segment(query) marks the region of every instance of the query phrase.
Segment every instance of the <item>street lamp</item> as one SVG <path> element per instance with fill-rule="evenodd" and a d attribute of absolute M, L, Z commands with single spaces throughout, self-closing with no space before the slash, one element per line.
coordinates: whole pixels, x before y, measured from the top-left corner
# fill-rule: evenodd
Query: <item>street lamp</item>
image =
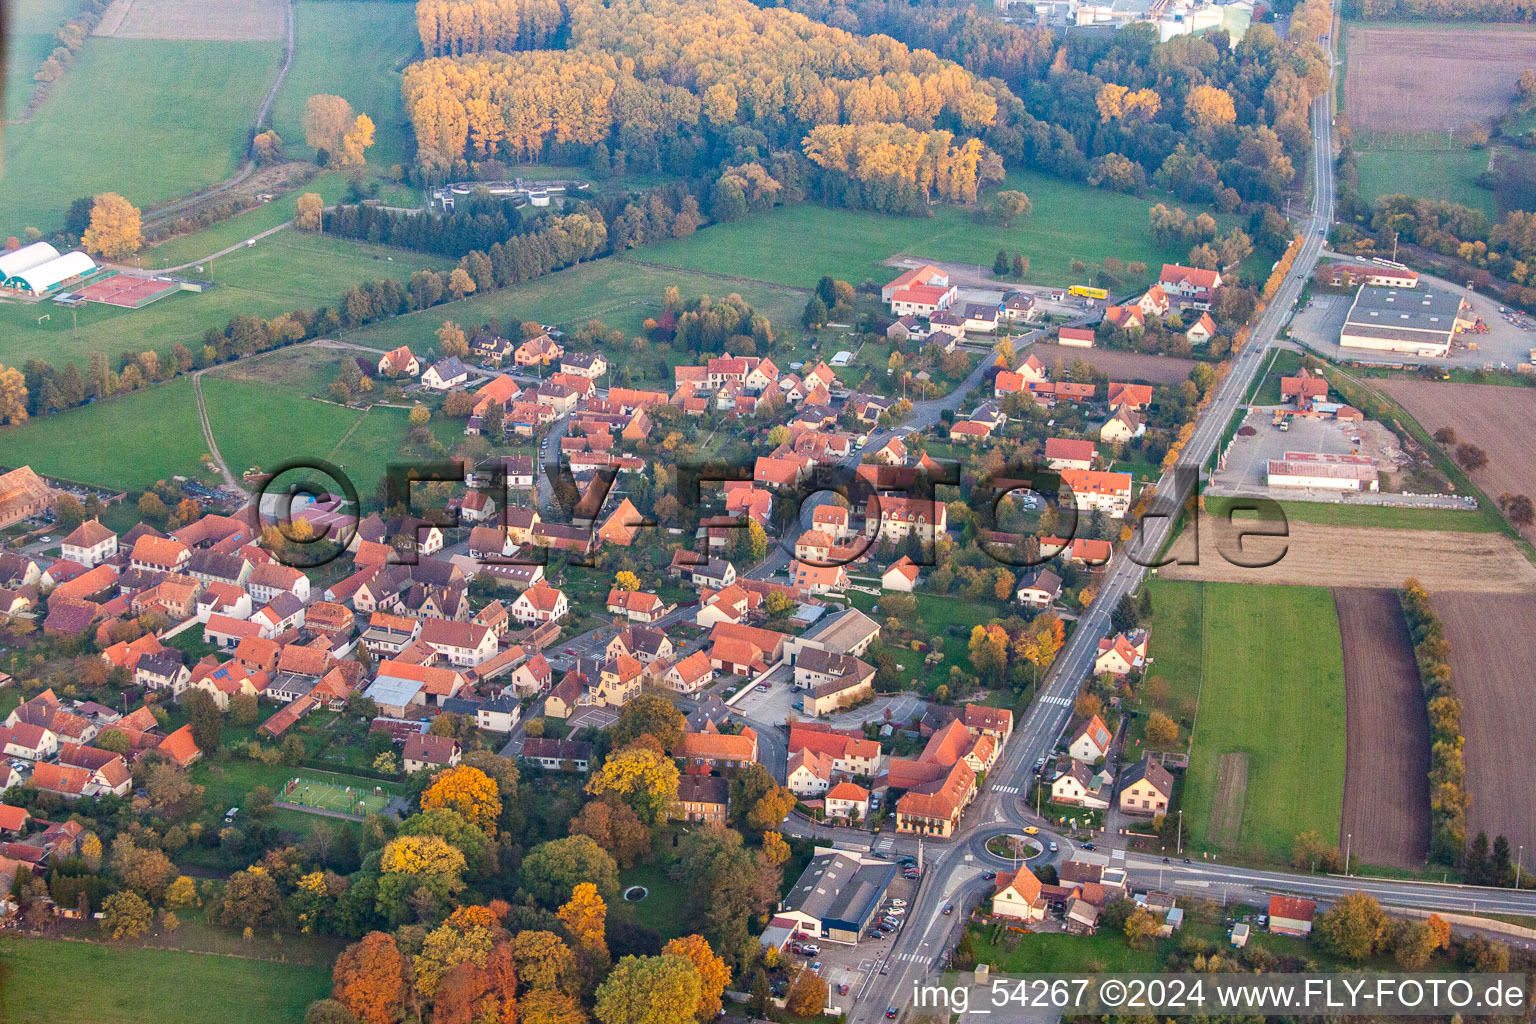
<path fill-rule="evenodd" d="M 1515 887 L 1518 891 L 1521 881 L 1521 864 L 1523 853 L 1523 845 L 1520 845 L 1517 850 L 1516 875 L 1516 882 Z"/>
<path fill-rule="evenodd" d="M 1182 807 L 1178 812 L 1177 838 L 1176 853 L 1181 855 L 1182 851 Z"/>
<path fill-rule="evenodd" d="M 1346 844 L 1346 855 L 1345 874 L 1347 877 L 1350 873 L 1350 864 L 1352 840 L 1352 833 L 1347 833 Z"/>

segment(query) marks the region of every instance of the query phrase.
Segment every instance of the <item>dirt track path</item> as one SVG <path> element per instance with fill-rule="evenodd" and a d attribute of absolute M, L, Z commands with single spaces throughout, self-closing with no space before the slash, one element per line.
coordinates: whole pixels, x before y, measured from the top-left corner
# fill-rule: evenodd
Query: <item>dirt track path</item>
<path fill-rule="evenodd" d="M 174 216 L 194 205 L 227 191 L 245 181 L 257 169 L 254 157 L 248 152 L 244 165 L 226 180 L 144 212 L 142 219 L 145 227 Z M 293 0 L 285 0 L 286 37 L 283 61 L 255 116 L 253 136 L 261 131 L 276 97 L 292 64 L 296 48 L 295 14 Z"/>
<path fill-rule="evenodd" d="M 226 486 L 240 493 L 248 493 L 240 480 L 233 475 L 220 452 L 212 430 L 202 389 L 202 376 L 206 369 L 193 374 L 192 381 L 200 425 L 211 455 L 223 477 Z"/>

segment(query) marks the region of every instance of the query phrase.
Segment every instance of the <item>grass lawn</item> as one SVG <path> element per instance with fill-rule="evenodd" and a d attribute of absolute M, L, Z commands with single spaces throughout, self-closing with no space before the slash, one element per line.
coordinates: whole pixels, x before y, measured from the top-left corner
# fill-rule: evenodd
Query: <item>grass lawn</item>
<path fill-rule="evenodd" d="M 298 196 L 306 192 L 317 192 L 330 205 L 345 198 L 349 182 L 346 173 L 337 171 L 319 174 L 301 187 L 277 197 L 273 200 L 206 228 L 171 238 L 144 251 L 133 261 L 136 265 L 151 269 L 161 269 L 203 259 L 230 246 L 238 244 L 272 227 L 291 222 L 295 214 Z M 381 186 L 381 196 L 393 205 L 416 206 L 422 201 L 422 193 L 404 186 L 390 184 Z M 257 247 L 265 246 L 275 239 L 257 241 Z M 197 276 L 194 269 L 188 276 Z M 392 250 L 389 255 L 400 256 Z"/>
<path fill-rule="evenodd" d="M 211 426 L 227 464 L 237 475 L 253 465 L 269 468 L 295 458 L 327 458 L 350 428 L 364 415 L 361 411 L 317 401 L 274 385 L 224 380 L 206 377 L 202 386 Z"/>
<path fill-rule="evenodd" d="M 1201 691 L 1190 767 L 1185 781 L 1184 828 L 1194 849 L 1217 850 L 1209 837 L 1218 787 L 1218 763 L 1223 754 L 1242 752 L 1248 756 L 1247 786 L 1235 848 L 1224 852 L 1257 859 L 1284 860 L 1296 833 L 1313 828 L 1329 843 L 1336 842 L 1343 795 L 1345 743 L 1344 689 L 1341 642 L 1333 600 L 1327 589 L 1214 583 L 1186 584 L 1163 582 L 1156 593 L 1182 586 L 1199 587 L 1202 606 Z"/>
<path fill-rule="evenodd" d="M 1184 749 L 1188 742 L 1189 728 L 1194 719 L 1193 711 L 1199 701 L 1202 670 L 1203 605 L 1201 585 L 1155 580 L 1142 584 L 1150 590 L 1153 609 L 1150 649 L 1153 665 L 1147 677 L 1159 676 L 1168 683 L 1169 697 L 1161 704 L 1150 701 L 1144 686 L 1136 692 L 1138 710 L 1144 712 L 1129 719 L 1127 744 L 1134 753 L 1144 736 L 1147 716 L 1153 710 L 1161 710 L 1180 724 L 1180 734 L 1174 749 Z"/>
<path fill-rule="evenodd" d="M 1338 504 L 1327 502 L 1282 501 L 1277 503 L 1287 519 L 1321 525 L 1369 527 L 1460 532 L 1498 532 L 1500 528 L 1496 515 L 1483 508 L 1465 511 L 1449 509 L 1396 507 Z M 1233 499 L 1209 496 L 1205 501 L 1206 514 L 1225 517 Z"/>
<path fill-rule="evenodd" d="M 330 993 L 330 969 L 158 949 L 132 948 L 56 940 L 0 938 L 0 960 L 6 984 L 0 990 L 0 1017 L 12 1024 L 54 1024 L 59 1021 L 90 1021 L 94 1024 L 138 1024 L 151 1019 L 159 1024 L 202 1024 L 213 1019 L 223 1024 L 299 1024 L 309 1003 Z"/>
<path fill-rule="evenodd" d="M 364 788 L 371 795 L 374 786 L 382 786 L 387 794 L 398 794 L 397 786 L 374 779 L 337 773 L 328 773 L 305 766 L 267 765 L 241 758 L 227 763 L 200 761 L 193 767 L 193 780 L 204 786 L 206 807 L 218 811 L 242 804 L 248 793 L 258 786 L 267 786 L 277 798 L 281 798 L 282 787 L 292 778 L 298 777 L 342 787 Z M 265 707 L 263 717 L 271 710 Z"/>
<path fill-rule="evenodd" d="M 649 894 L 645 899 L 631 903 L 622 900 L 622 896 L 614 901 L 614 907 L 628 908 L 637 924 L 659 932 L 665 941 L 698 931 L 698 925 L 683 917 L 684 887 L 668 876 L 666 866 L 656 861 L 649 861 L 620 872 L 621 893 L 630 886 L 639 885 L 648 889 Z"/>
<path fill-rule="evenodd" d="M 1495 195 L 1492 191 L 1477 187 L 1475 183 L 1477 176 L 1488 169 L 1489 152 L 1464 149 L 1415 151 L 1407 150 L 1363 149 L 1356 154 L 1361 198 L 1371 203 L 1383 195 L 1402 193 L 1428 199 L 1454 202 L 1484 211 L 1491 220 L 1497 216 Z"/>
<path fill-rule="evenodd" d="M 197 475 L 206 446 L 198 423 L 195 400 L 190 380 L 182 379 L 97 403 L 69 412 L 36 419 L 20 426 L 0 429 L 0 444 L 6 462 L 31 465 L 38 472 L 87 483 L 124 488 L 140 487 L 175 474 Z"/>
<path fill-rule="evenodd" d="M 140 207 L 167 200 L 223 179 L 239 166 L 256 108 L 281 63 L 281 42 L 226 42 L 99 38 L 88 39 L 74 63 L 31 122 L 6 129 L 4 140 L 7 206 L 1 232 L 18 236 L 27 225 L 47 231 L 61 226 L 69 204 L 77 197 L 115 190 Z"/>
<path fill-rule="evenodd" d="M 907 218 L 803 203 L 779 208 L 732 224 L 709 227 L 687 238 L 645 248 L 643 258 L 650 261 L 809 288 L 825 273 L 857 285 L 867 279 L 882 283 L 897 273 L 882 262 L 899 253 L 939 260 L 974 263 L 989 269 L 998 249 L 1021 252 L 1032 260 L 1026 283 L 1060 285 L 1080 282 L 1068 270 L 1073 257 L 1094 265 L 1107 256 L 1146 262 L 1154 275 L 1162 262 L 1185 257 L 1188 247 L 1160 247 L 1149 232 L 1147 210 L 1156 200 L 1109 192 L 1033 172 L 1013 171 L 1005 187 L 1025 191 L 1033 201 L 1033 212 L 1010 228 L 976 222 L 972 210 L 949 206 L 935 207 L 933 218 Z M 1125 282 L 1129 290 L 1146 283 L 1146 277 Z"/>
<path fill-rule="evenodd" d="M 580 326 L 593 317 L 630 335 L 639 333 L 645 318 L 660 314 L 663 290 L 676 284 L 685 300 L 706 294 L 719 298 L 736 292 L 772 321 L 775 331 L 796 330 L 806 300 L 803 294 L 759 284 L 727 282 L 680 270 L 659 269 L 609 257 L 573 267 L 531 282 L 375 324 L 346 335 L 347 340 L 386 351 L 401 344 L 423 345 L 446 318 L 465 324 L 480 324 L 497 315 L 505 325 L 531 319 L 567 327 Z M 654 250 L 646 247 L 642 255 L 649 261 Z"/>
<path fill-rule="evenodd" d="M 136 311 L 92 303 L 72 312 L 49 304 L 0 304 L 0 364 L 21 366 L 29 358 L 44 358 L 59 368 L 72 359 L 84 367 L 92 353 L 103 352 L 114 361 L 122 350 L 169 352 L 178 341 L 195 350 L 209 326 L 222 331 L 234 314 L 251 314 L 269 318 L 283 312 L 337 305 L 344 291 L 363 282 L 391 277 L 404 281 L 416 269 L 449 265 L 435 257 L 287 230 L 220 259 L 196 276 L 213 279 L 216 286 L 201 294 L 179 292 Z M 36 321 L 47 312 L 49 319 L 41 324 Z"/>
<path fill-rule="evenodd" d="M 321 93 L 342 95 L 358 113 L 366 113 L 376 124 L 375 144 L 366 153 L 370 163 L 385 167 L 405 160 L 405 143 L 410 131 L 400 92 L 401 71 L 420 52 L 414 5 L 375 0 L 304 0 L 295 5 L 296 55 L 273 106 L 272 121 L 291 155 L 310 160 L 314 152 L 305 144 L 302 117 L 307 99 Z"/>
<path fill-rule="evenodd" d="M 878 645 L 888 645 L 903 668 L 900 674 L 905 684 L 922 688 L 942 682 L 948 677 L 949 666 L 958 664 L 965 672 L 975 674 L 969 655 L 969 638 L 972 628 L 1011 614 L 1007 607 L 997 602 L 971 600 L 923 593 L 914 593 L 917 603 L 915 619 L 908 627 L 909 632 L 942 650 L 944 661 L 934 667 L 924 666 L 924 655 L 903 644 L 881 638 Z M 883 623 L 882 614 L 870 611 L 879 601 L 875 596 L 851 590 L 849 597 L 852 605 Z"/>
<path fill-rule="evenodd" d="M 1251 404 L 1260 405 L 1277 405 L 1282 402 L 1281 391 L 1281 378 L 1296 375 L 1302 364 L 1302 354 L 1286 349 L 1275 349 L 1271 360 L 1266 363 L 1267 373 L 1250 399 Z"/>
<path fill-rule="evenodd" d="M 54 33 L 79 10 L 79 5 L 72 0 L 18 0 L 12 7 L 6 28 L 8 37 L 4 65 L 4 100 L 3 115 L 5 119 L 17 118 L 23 114 L 35 87 L 33 75 L 54 48 Z"/>
<path fill-rule="evenodd" d="M 1202 939 L 1221 949 L 1229 950 L 1226 928 L 1218 924 L 1188 920 L 1182 929 L 1169 938 L 1152 941 L 1143 948 L 1132 948 L 1122 933 L 1105 932 L 1091 936 L 1075 936 L 1053 933 L 1005 934 L 997 946 L 983 940 L 988 928 L 975 928 L 972 933 L 977 959 L 1005 973 L 1060 973 L 1097 972 L 1160 973 L 1183 941 L 1192 937 Z M 1308 941 L 1255 931 L 1249 941 L 1249 946 L 1260 946 L 1279 956 L 1324 960 Z"/>

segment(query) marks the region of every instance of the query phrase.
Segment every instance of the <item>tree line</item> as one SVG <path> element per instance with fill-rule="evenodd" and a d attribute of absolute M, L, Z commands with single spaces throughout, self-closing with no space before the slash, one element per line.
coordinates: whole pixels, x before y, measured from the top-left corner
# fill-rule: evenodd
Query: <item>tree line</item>
<path fill-rule="evenodd" d="M 903 127 L 918 135 L 939 129 L 973 139 L 997 116 L 1000 89 L 953 64 L 887 39 L 866 39 L 823 26 L 783 9 L 760 10 L 744 0 L 712 5 L 695 0 L 627 0 L 606 5 L 580 0 L 568 5 L 563 49 L 525 49 L 521 32 L 507 33 L 507 12 L 518 5 L 458 4 L 459 29 L 444 37 L 439 18 L 427 34 L 428 52 L 458 54 L 430 58 L 407 68 L 402 92 L 416 133 L 418 167 L 428 178 L 468 171 L 470 162 L 540 159 L 578 149 L 580 159 L 623 152 L 628 163 L 697 174 L 736 155 L 798 149 L 809 132 L 821 126 Z M 891 169 L 861 162 L 842 171 L 854 178 L 886 179 Z M 950 177 L 981 155 L 960 143 L 961 159 L 945 172 Z"/>
<path fill-rule="evenodd" d="M 1342 17 L 1361 21 L 1384 20 L 1470 21 L 1479 22 L 1529 22 L 1536 19 L 1536 4 L 1526 0 L 1344 0 L 1341 9 Z"/>
<path fill-rule="evenodd" d="M 1431 819 L 1430 856 L 1433 861 L 1454 865 L 1461 862 L 1467 843 L 1467 814 L 1472 799 L 1465 789 L 1464 742 L 1460 726 L 1461 704 L 1454 687 L 1449 661 L 1450 647 L 1440 620 L 1430 604 L 1429 594 L 1418 581 L 1410 579 L 1405 584 L 1399 596 L 1411 633 L 1430 724 L 1431 764 L 1429 775 Z"/>
<path fill-rule="evenodd" d="M 1310 154 L 1309 105 L 1328 85 L 1326 54 L 1315 43 L 1332 21 L 1326 0 L 1309 0 L 1297 7 L 1288 39 L 1280 40 L 1271 26 L 1255 23 L 1235 46 L 1225 29 L 1159 42 L 1156 26 L 1137 23 L 1110 35 L 1056 32 L 1052 28 L 1006 24 L 980 12 L 945 4 L 866 0 L 832 4 L 825 0 L 790 0 L 789 7 L 830 25 L 863 33 L 884 33 L 953 61 L 977 76 L 1000 81 L 998 116 L 980 137 L 1010 164 L 1023 164 L 1107 188 L 1136 192 L 1150 179 L 1189 202 L 1216 202 L 1229 188 L 1240 200 L 1275 200 Z"/>

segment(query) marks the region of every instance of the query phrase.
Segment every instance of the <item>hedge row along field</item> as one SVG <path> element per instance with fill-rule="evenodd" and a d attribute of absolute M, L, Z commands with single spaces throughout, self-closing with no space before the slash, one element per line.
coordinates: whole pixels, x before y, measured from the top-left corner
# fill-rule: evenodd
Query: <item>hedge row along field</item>
<path fill-rule="evenodd" d="M 1467 819 L 1470 797 L 1465 790 L 1464 741 L 1460 725 L 1461 703 L 1454 689 L 1449 661 L 1450 649 L 1441 621 L 1430 605 L 1429 594 L 1417 580 L 1406 580 L 1400 596 L 1412 635 L 1430 723 L 1431 755 L 1429 776 L 1431 817 L 1430 858 L 1445 864 L 1458 864 L 1466 844 Z"/>

